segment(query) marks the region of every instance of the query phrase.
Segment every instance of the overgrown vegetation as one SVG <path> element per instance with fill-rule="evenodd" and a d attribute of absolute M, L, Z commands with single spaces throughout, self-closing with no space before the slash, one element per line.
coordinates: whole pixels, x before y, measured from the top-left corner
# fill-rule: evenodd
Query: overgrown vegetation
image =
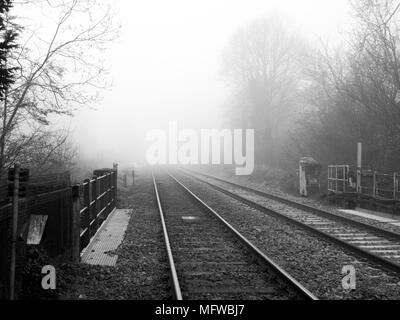
<path fill-rule="evenodd" d="M 51 125 L 56 116 L 69 116 L 80 107 L 87 106 L 99 99 L 99 90 L 108 86 L 106 76 L 106 67 L 101 54 L 116 37 L 118 33 L 110 6 L 101 1 L 93 0 L 74 0 L 34 1 L 26 0 L 15 2 L 12 10 L 13 1 L 5 0 L 1 3 L 0 18 L 0 59 L 2 74 L 0 88 L 0 116 L 1 120 L 0 139 L 0 176 L 16 162 L 31 168 L 37 172 L 48 172 L 52 170 L 66 170 L 72 168 L 75 150 L 68 138 L 68 130 L 55 128 Z M 26 17 L 17 14 L 22 6 L 32 17 Z M 12 16 L 14 11 L 18 17 Z"/>
<path fill-rule="evenodd" d="M 356 159 L 356 142 L 364 142 L 364 165 L 386 170 L 399 170 L 400 144 L 400 59 L 399 51 L 400 39 L 399 0 L 351 0 L 352 21 L 350 30 L 338 45 L 327 43 L 311 45 L 281 16 L 267 16 L 239 30 L 227 48 L 224 69 L 232 91 L 232 103 L 227 104 L 231 126 L 241 125 L 250 128 L 255 128 L 258 139 L 257 164 L 294 169 L 300 157 L 311 156 L 325 164 L 354 164 Z"/>

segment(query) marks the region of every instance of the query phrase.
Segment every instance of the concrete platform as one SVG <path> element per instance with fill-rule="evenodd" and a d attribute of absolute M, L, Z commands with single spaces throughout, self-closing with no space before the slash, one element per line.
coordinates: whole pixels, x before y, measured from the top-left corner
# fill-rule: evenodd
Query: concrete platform
<path fill-rule="evenodd" d="M 357 216 L 377 221 L 379 222 L 391 224 L 400 227 L 400 219 L 392 215 L 379 212 L 373 212 L 368 210 L 362 209 L 358 209 L 356 210 L 339 210 L 341 211 L 348 214 Z"/>
<path fill-rule="evenodd" d="M 111 255 L 110 252 L 116 250 L 123 240 L 131 215 L 132 211 L 125 209 L 117 209 L 111 214 L 92 240 L 91 244 L 85 249 L 81 256 L 82 263 L 105 266 L 115 266 L 118 258 L 118 255 Z"/>

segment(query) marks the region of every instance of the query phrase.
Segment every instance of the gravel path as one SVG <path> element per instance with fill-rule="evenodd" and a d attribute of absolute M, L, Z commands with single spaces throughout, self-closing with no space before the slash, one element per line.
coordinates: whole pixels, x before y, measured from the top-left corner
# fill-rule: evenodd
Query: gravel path
<path fill-rule="evenodd" d="M 168 279 L 168 268 L 166 258 L 161 226 L 158 213 L 154 204 L 154 193 L 152 188 L 151 172 L 139 171 L 136 174 L 136 186 L 119 190 L 119 208 L 133 209 L 133 214 L 131 218 L 125 235 L 125 239 L 115 253 L 119 256 L 116 267 L 105 267 L 85 265 L 65 265 L 61 266 L 63 275 L 62 284 L 62 299 L 100 299 L 113 300 L 120 299 L 145 300 L 149 299 L 160 300 L 170 298 Z"/>
<path fill-rule="evenodd" d="M 229 222 L 247 237 L 257 246 L 321 299 L 400 299 L 400 276 L 383 271 L 378 267 L 366 261 L 356 258 L 351 254 L 347 253 L 340 248 L 281 221 L 249 208 L 237 201 L 212 189 L 208 186 L 200 183 L 188 177 L 181 178 L 199 197 L 203 199 Z M 348 292 L 342 288 L 342 280 L 344 276 L 341 273 L 343 266 L 352 265 L 356 268 L 356 290 Z"/>

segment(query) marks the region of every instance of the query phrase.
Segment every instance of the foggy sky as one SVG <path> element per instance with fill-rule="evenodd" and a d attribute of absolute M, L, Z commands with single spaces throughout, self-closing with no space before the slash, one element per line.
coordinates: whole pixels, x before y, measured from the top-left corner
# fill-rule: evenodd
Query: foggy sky
<path fill-rule="evenodd" d="M 310 37 L 334 38 L 347 19 L 347 0 L 281 0 L 277 1 L 255 0 L 251 1 L 213 0 L 192 1 L 182 0 L 134 1 L 114 0 L 117 18 L 122 28 L 120 37 L 106 56 L 111 66 L 110 75 L 114 86 L 102 94 L 104 98 L 95 109 L 82 109 L 71 119 L 57 119 L 57 125 L 70 127 L 82 157 L 92 161 L 102 159 L 104 164 L 115 162 L 123 164 L 133 164 L 143 159 L 146 145 L 145 134 L 150 128 L 166 128 L 169 120 L 177 120 L 182 128 L 211 128 L 220 126 L 223 113 L 221 107 L 228 97 L 228 93 L 219 74 L 222 52 L 230 37 L 238 28 L 272 10 L 277 10 L 287 15 Z"/>

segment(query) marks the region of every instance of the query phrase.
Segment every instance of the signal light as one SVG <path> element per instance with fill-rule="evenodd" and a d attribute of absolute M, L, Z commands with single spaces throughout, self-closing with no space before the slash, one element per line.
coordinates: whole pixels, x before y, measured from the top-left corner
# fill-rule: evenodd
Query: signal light
<path fill-rule="evenodd" d="M 19 181 L 22 182 L 28 182 L 29 180 L 30 174 L 30 170 L 28 169 L 20 169 L 19 174 Z M 15 178 L 15 169 L 13 168 L 8 171 L 8 179 L 10 182 L 14 182 Z"/>
<path fill-rule="evenodd" d="M 27 184 L 29 181 L 30 174 L 30 170 L 28 169 L 20 169 L 19 174 L 19 187 L 18 196 L 21 197 L 26 197 L 27 195 L 28 188 Z M 9 197 L 13 197 L 14 195 L 14 186 L 15 174 L 15 170 L 14 168 L 9 170 L 8 175 L 8 193 Z"/>

